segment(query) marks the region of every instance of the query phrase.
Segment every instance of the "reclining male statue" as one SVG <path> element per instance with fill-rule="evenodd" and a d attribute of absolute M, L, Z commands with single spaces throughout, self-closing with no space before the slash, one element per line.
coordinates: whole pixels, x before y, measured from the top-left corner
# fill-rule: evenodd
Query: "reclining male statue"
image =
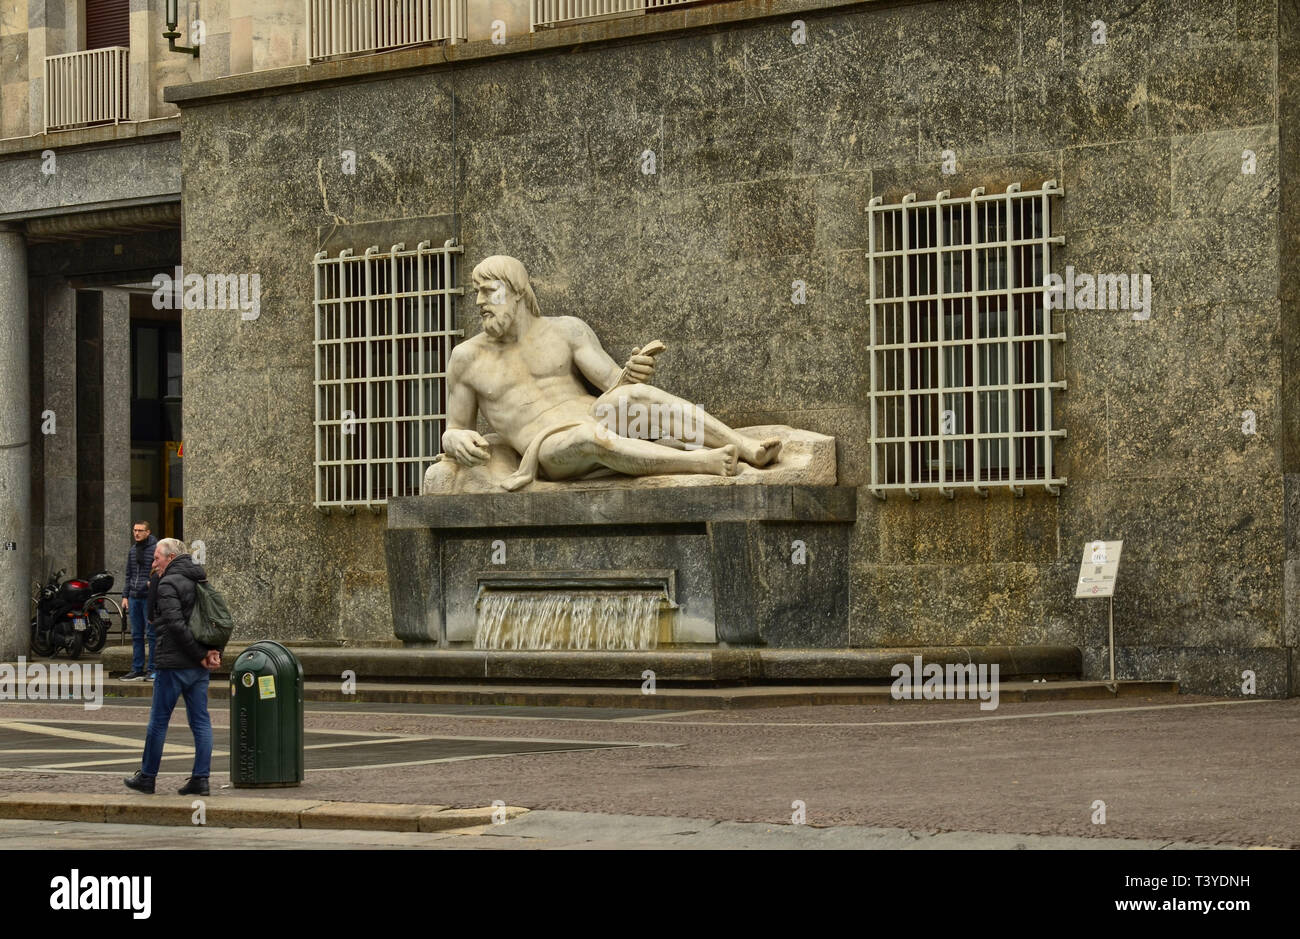
<path fill-rule="evenodd" d="M 575 316 L 542 316 L 524 264 L 510 256 L 490 256 L 475 267 L 472 277 L 485 330 L 454 348 L 448 367 L 447 429 L 442 438 L 444 457 L 469 468 L 489 461 L 489 444 L 475 429 L 479 410 L 493 430 L 522 455 L 518 470 L 501 483 L 512 492 L 540 477 L 556 481 L 614 472 L 636 476 L 689 473 L 735 476 L 739 460 L 759 468 L 775 461 L 781 448 L 780 438 L 754 439 L 742 435 L 696 406 L 649 384 L 660 343 L 638 348 L 622 370 L 605 351 L 591 328 Z M 604 393 L 595 398 L 583 384 L 582 377 Z"/>

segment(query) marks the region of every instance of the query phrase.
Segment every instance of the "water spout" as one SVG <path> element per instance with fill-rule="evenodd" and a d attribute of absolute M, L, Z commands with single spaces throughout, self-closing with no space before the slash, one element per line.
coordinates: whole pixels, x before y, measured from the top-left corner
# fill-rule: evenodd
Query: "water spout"
<path fill-rule="evenodd" d="M 568 649 L 619 650 L 648 650 L 656 647 L 659 633 L 660 610 L 665 600 L 663 593 L 643 591 L 559 591 L 496 590 L 484 592 L 479 601 L 475 648 L 547 650 Z"/>

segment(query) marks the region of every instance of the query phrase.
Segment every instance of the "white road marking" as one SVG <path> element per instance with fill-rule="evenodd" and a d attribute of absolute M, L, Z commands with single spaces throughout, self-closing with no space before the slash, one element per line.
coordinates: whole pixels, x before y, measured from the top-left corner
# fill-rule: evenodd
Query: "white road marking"
<path fill-rule="evenodd" d="M 0 720 L 0 728 L 7 728 L 33 734 L 79 740 L 90 742 L 113 744 L 132 749 L 141 749 L 143 741 L 125 737 L 59 727 L 46 726 L 50 724 L 75 723 L 83 726 L 88 722 L 66 721 L 43 721 L 36 723 L 13 720 Z M 163 747 L 165 753 L 168 748 L 174 751 L 183 748 L 175 744 L 168 744 Z M 125 726 L 138 726 L 130 723 Z"/>
<path fill-rule="evenodd" d="M 1279 699 L 1261 699 L 1257 700 L 1241 700 L 1121 707 L 1102 707 L 1090 709 L 953 718 L 860 722 L 799 722 L 689 721 L 647 720 L 640 723 L 674 726 L 697 726 L 782 727 L 800 728 L 813 727 L 882 727 L 963 723 L 1070 716 L 1089 716 L 1114 713 L 1202 707 L 1278 703 Z"/>

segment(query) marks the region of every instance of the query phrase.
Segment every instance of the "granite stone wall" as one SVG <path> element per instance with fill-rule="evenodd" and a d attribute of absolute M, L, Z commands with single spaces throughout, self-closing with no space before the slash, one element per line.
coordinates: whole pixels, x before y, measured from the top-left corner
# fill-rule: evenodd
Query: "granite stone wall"
<path fill-rule="evenodd" d="M 381 515 L 323 516 L 313 510 L 312 256 L 320 244 L 367 246 L 376 227 L 441 235 L 419 219 L 445 215 L 466 249 L 463 273 L 486 254 L 513 253 L 529 266 L 544 313 L 584 316 L 616 360 L 653 337 L 667 342 L 656 381 L 738 425 L 783 422 L 838 437 L 841 484 L 868 483 L 866 212 L 869 199 L 1061 181 L 1059 270 L 1151 274 L 1154 300 L 1146 322 L 1121 311 L 1065 311 L 1055 414 L 1069 434 L 1057 449 L 1063 492 L 873 500 L 863 491 L 851 546 L 851 646 L 1070 643 L 1082 646 L 1087 673 L 1102 674 L 1107 606 L 1071 598 L 1083 543 L 1096 537 L 1126 541 L 1115 607 L 1120 677 L 1179 677 L 1190 690 L 1237 692 L 1245 669 L 1256 671 L 1260 694 L 1286 694 L 1296 631 L 1284 588 L 1296 578 L 1296 423 L 1293 380 L 1298 228 L 1281 208 L 1283 169 L 1295 166 L 1297 23 L 1295 0 L 1201 0 L 1136 5 L 1129 0 L 946 0 L 911 4 L 868 3 L 806 15 L 807 43 L 794 45 L 788 18 L 531 55 L 511 55 L 357 82 L 194 101 L 183 107 L 184 259 L 188 270 L 262 273 L 262 317 L 203 310 L 185 314 L 187 534 L 201 538 L 242 619 L 277 637 L 389 638 Z M 341 173 L 342 149 L 357 151 L 357 174 Z M 807 282 L 807 304 L 791 304 L 793 280 Z M 461 301 L 461 325 L 477 330 L 473 304 Z M 941 151 L 951 149 L 957 172 L 940 173 Z M 1257 433 L 1241 432 L 1245 409 L 1256 412 Z M 645 150 L 654 151 L 655 173 L 643 173 Z"/>

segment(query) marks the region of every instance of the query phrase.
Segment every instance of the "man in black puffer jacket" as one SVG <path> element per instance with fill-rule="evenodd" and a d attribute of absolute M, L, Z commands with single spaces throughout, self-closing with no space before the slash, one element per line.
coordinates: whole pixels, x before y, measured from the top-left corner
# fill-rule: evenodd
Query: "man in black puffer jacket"
<path fill-rule="evenodd" d="M 154 597 L 150 598 L 151 614 L 156 608 L 155 627 L 158 636 L 155 680 L 151 710 L 141 770 L 123 781 L 129 788 L 148 793 L 154 792 L 167 730 L 173 710 L 180 697 L 184 696 L 188 721 L 195 740 L 195 758 L 192 776 L 178 794 L 208 795 L 212 745 L 212 730 L 207 705 L 209 673 L 220 664 L 219 652 L 196 642 L 188 626 L 195 604 L 197 582 L 206 580 L 205 570 L 193 561 L 182 542 L 175 539 L 163 539 L 156 545 L 153 568 L 159 577 Z"/>

